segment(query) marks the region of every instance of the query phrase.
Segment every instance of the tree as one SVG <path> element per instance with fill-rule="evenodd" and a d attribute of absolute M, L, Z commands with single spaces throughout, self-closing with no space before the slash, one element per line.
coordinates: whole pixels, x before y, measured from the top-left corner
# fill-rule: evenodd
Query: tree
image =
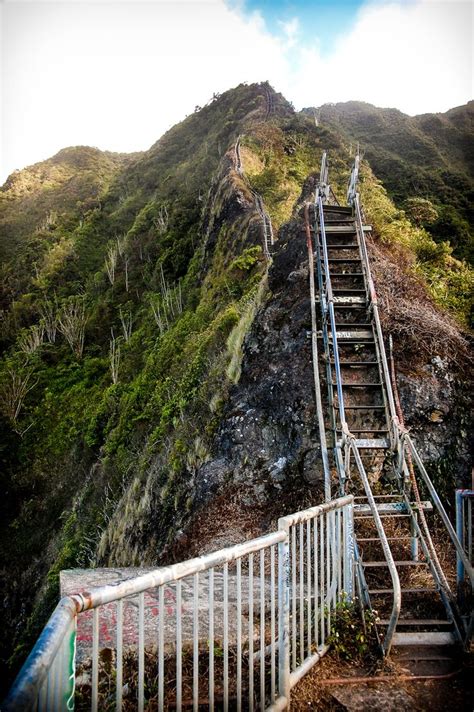
<path fill-rule="evenodd" d="M 109 246 L 107 252 L 105 262 L 105 266 L 110 283 L 113 285 L 115 280 L 115 272 L 119 253 L 118 246 L 115 244 Z"/>
<path fill-rule="evenodd" d="M 43 343 L 44 335 L 44 328 L 42 324 L 32 326 L 27 330 L 23 331 L 18 338 L 18 346 L 21 352 L 30 355 L 37 351 Z"/>
<path fill-rule="evenodd" d="M 58 323 L 57 320 L 57 306 L 56 299 L 54 303 L 45 299 L 40 305 L 39 309 L 40 315 L 40 323 L 42 326 L 50 343 L 55 343 Z"/>
<path fill-rule="evenodd" d="M 71 348 L 78 358 L 82 358 L 84 343 L 86 319 L 85 302 L 82 296 L 71 297 L 66 303 L 64 303 L 58 315 L 58 326 L 60 331 L 64 336 Z"/>
<path fill-rule="evenodd" d="M 26 396 L 35 386 L 37 381 L 32 382 L 33 369 L 31 368 L 24 370 L 20 364 L 13 364 L 6 369 L 5 375 L 6 377 L 0 387 L 0 407 L 3 413 L 11 423 L 13 431 L 22 436 L 31 425 L 24 429 L 19 426 L 19 418 Z"/>
<path fill-rule="evenodd" d="M 120 348 L 119 339 L 116 339 L 112 328 L 111 331 L 111 338 L 109 344 L 109 355 L 111 375 L 112 381 L 115 385 L 118 381 L 119 369 L 121 352 Z"/>

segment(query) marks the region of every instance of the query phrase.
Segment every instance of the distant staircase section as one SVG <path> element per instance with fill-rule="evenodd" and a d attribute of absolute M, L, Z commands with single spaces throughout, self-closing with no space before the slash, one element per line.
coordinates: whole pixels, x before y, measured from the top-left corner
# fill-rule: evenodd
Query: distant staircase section
<path fill-rule="evenodd" d="M 313 209 L 312 225 L 306 208 L 306 232 L 309 237 L 310 287 L 318 308 L 317 331 L 313 343 L 313 361 L 317 361 L 316 371 L 320 378 L 315 379 L 317 402 L 324 404 L 319 419 L 326 492 L 330 492 L 336 480 L 339 496 L 351 492 L 355 497 L 354 516 L 359 591 L 366 606 L 377 610 L 381 618 L 378 633 L 383 653 L 388 656 L 393 644 L 398 648 L 466 645 L 472 634 L 473 609 L 459 604 L 436 553 L 424 513 L 437 509 L 455 548 L 464 585 L 469 587 L 471 604 L 474 580 L 472 564 L 447 515 L 417 451 L 405 427 L 386 353 L 366 243 L 371 227 L 365 223 L 358 195 L 359 154 L 355 159 L 347 194 L 348 205 L 340 206 L 330 187 L 328 158 L 324 153 Z M 421 502 L 416 477 L 422 480 L 432 500 Z"/>

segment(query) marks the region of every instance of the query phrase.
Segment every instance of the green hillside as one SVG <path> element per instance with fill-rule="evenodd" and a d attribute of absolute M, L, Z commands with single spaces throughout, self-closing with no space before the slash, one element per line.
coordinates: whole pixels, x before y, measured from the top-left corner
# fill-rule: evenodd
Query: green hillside
<path fill-rule="evenodd" d="M 473 132 L 474 102 L 451 110 L 443 114 L 428 114 L 410 117 L 395 109 L 381 109 L 366 103 L 352 101 L 347 103 L 327 104 L 316 110 L 321 126 L 330 126 L 354 146 L 359 143 L 364 156 L 399 208 L 403 208 L 411 219 L 428 230 L 437 242 L 449 241 L 455 257 L 473 263 L 474 199 L 474 175 Z"/>

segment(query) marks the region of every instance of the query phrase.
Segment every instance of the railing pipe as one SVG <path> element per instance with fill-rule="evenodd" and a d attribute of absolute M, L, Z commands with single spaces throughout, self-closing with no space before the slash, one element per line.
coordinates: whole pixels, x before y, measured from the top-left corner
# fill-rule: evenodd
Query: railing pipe
<path fill-rule="evenodd" d="M 69 668 L 73 671 L 75 650 L 75 629 L 74 622 L 78 608 L 78 600 L 74 597 L 64 597 L 58 604 L 19 673 L 9 693 L 2 706 L 2 712 L 29 712 L 36 707 L 37 697 L 42 684 L 47 678 L 64 640 L 64 632 L 71 629 L 71 638 L 69 642 L 68 651 L 69 658 L 67 662 Z M 72 678 L 71 691 L 72 696 L 74 689 L 74 681 Z"/>
<path fill-rule="evenodd" d="M 319 224 L 323 254 L 323 260 L 326 284 L 327 299 L 330 324 L 333 341 L 333 350 L 336 382 L 336 386 L 338 397 L 338 407 L 341 423 L 343 430 L 346 424 L 345 418 L 344 399 L 342 389 L 342 383 L 337 338 L 333 294 L 329 267 L 323 209 L 323 204 L 321 196 L 318 196 L 318 210 Z"/>
<path fill-rule="evenodd" d="M 436 507 L 456 549 L 457 555 L 461 561 L 468 576 L 470 581 L 471 587 L 474 588 L 474 570 L 453 527 L 433 484 L 426 470 L 417 450 L 408 434 L 404 433 L 405 442 L 407 443 L 414 459 Z"/>
<path fill-rule="evenodd" d="M 305 210 L 305 221 L 309 267 L 310 297 L 311 307 L 311 332 L 312 350 L 313 376 L 315 392 L 317 416 L 323 466 L 325 499 L 326 501 L 330 501 L 331 497 L 331 479 L 325 427 L 324 421 L 319 370 L 319 360 L 317 340 L 316 307 L 315 278 L 314 280 L 314 256 L 309 223 L 309 207 L 306 203 Z"/>
<path fill-rule="evenodd" d="M 401 605 L 401 588 L 398 574 L 378 510 L 375 501 L 366 472 L 364 467 L 357 447 L 355 444 L 353 436 L 349 436 L 348 440 L 352 449 L 357 467 L 365 490 L 368 502 L 382 547 L 383 553 L 388 566 L 392 582 L 393 592 L 393 602 L 391 615 L 385 637 L 382 646 L 384 655 L 388 656 L 390 652 L 393 637 L 400 613 Z"/>
<path fill-rule="evenodd" d="M 362 258 L 368 286 L 368 296 L 372 308 L 380 354 L 391 418 L 393 422 L 398 423 L 393 392 L 383 336 L 378 309 L 378 301 L 371 273 L 360 208 L 359 196 L 356 192 L 354 199 L 354 205 L 357 225 L 359 233 Z"/>

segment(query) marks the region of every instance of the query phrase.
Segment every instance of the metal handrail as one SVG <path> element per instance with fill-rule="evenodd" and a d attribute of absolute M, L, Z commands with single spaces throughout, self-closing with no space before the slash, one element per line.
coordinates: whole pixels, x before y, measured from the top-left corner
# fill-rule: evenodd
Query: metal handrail
<path fill-rule="evenodd" d="M 408 432 L 400 430 L 402 448 L 405 444 L 408 446 L 428 490 L 455 547 L 459 559 L 462 563 L 470 581 L 471 588 L 474 590 L 474 569 L 465 552 L 453 526 L 421 459 L 421 458 Z"/>
<path fill-rule="evenodd" d="M 391 647 L 393 638 L 401 609 L 401 589 L 400 580 L 380 516 L 361 457 L 353 435 L 349 434 L 347 438 L 347 445 L 353 454 L 361 480 L 365 490 L 368 502 L 382 547 L 384 556 L 387 563 L 392 582 L 393 590 L 393 605 L 388 627 L 382 645 L 382 649 L 385 656 L 389 654 Z"/>
<path fill-rule="evenodd" d="M 333 347 L 336 384 L 338 399 L 338 407 L 342 429 L 347 428 L 345 416 L 344 401 L 342 386 L 336 327 L 334 305 L 334 300 L 328 258 L 327 243 L 325 229 L 322 197 L 319 195 L 317 201 L 317 210 L 323 255 L 323 259 L 325 282 L 326 300 L 329 319 L 333 342 Z M 318 241 L 318 258 L 319 256 L 319 239 Z"/>
<path fill-rule="evenodd" d="M 397 432 L 398 418 L 396 412 L 395 404 L 389 369 L 378 308 L 378 300 L 371 272 L 364 232 L 360 206 L 359 194 L 355 193 L 353 203 L 356 221 L 356 228 L 359 234 L 359 241 L 363 268 L 366 276 L 367 286 L 367 298 L 373 314 L 376 331 L 377 340 L 385 383 L 385 387 L 388 401 L 391 420 L 395 427 L 392 427 L 392 445 L 395 446 L 397 441 Z"/>
<path fill-rule="evenodd" d="M 100 610 L 102 606 L 116 604 L 116 709 L 122 706 L 125 600 L 138 594 L 138 631 L 135 636 L 138 664 L 138 710 L 145 710 L 146 591 L 157 590 L 158 604 L 161 614 L 165 609 L 164 587 L 171 584 L 176 586 L 175 612 L 174 616 L 177 670 L 176 705 L 180 709 L 182 698 L 182 668 L 178 660 L 183 651 L 183 578 L 192 582 L 193 682 L 193 706 L 197 705 L 199 698 L 199 630 L 204 633 L 199 624 L 199 594 L 200 576 L 207 571 L 209 611 L 209 655 L 214 661 L 214 636 L 222 635 L 224 667 L 224 709 L 228 703 L 229 688 L 226 670 L 229 642 L 229 606 L 236 605 L 236 641 L 238 660 L 247 653 L 242 648 L 242 583 L 243 563 L 248 562 L 249 630 L 253 631 L 253 611 L 258 602 L 254 595 L 254 557 L 258 552 L 260 595 L 260 640 L 259 651 L 254 653 L 254 638 L 250 634 L 248 658 L 260 667 L 260 690 L 249 689 L 249 700 L 253 700 L 253 693 L 259 694 L 262 710 L 269 698 L 272 711 L 290 706 L 290 690 L 329 649 L 324 635 L 330 631 L 330 621 L 338 598 L 345 592 L 352 598 L 354 545 L 353 532 L 353 496 L 347 496 L 280 518 L 277 530 L 258 538 L 170 566 L 165 566 L 114 585 L 105 585 L 86 593 L 69 595 L 62 598 L 40 636 L 1 707 L 6 712 L 28 712 L 34 708 L 42 712 L 60 712 L 74 708 L 74 693 L 77 622 L 87 620 L 87 611 L 92 611 L 91 709 L 95 712 L 99 709 Z M 164 709 L 165 660 L 164 615 L 153 613 L 157 616 L 158 666 L 158 708 Z M 222 567 L 222 599 L 223 611 L 222 634 L 217 632 L 214 622 L 214 599 L 215 570 Z M 236 603 L 229 602 L 229 565 L 236 562 Z M 242 686 L 242 664 L 237 664 L 237 709 L 244 702 Z M 294 638 L 306 656 L 290 659 L 290 636 Z M 298 596 L 300 606 L 298 620 L 290 617 L 289 603 Z M 325 588 L 318 581 L 317 566 L 323 579 L 325 572 L 332 571 L 332 581 L 327 576 Z M 300 533 L 296 559 L 290 552 L 290 545 L 296 544 L 296 526 Z M 209 668 L 209 690 L 214 690 L 214 662 Z M 270 658 L 270 680 L 265 676 L 266 655 Z M 265 615 L 269 624 L 271 643 L 267 645 Z M 292 575 L 300 565 L 298 590 Z M 321 618 L 321 635 L 312 621 Z M 307 617 L 301 618 L 304 605 L 308 605 Z M 267 580 L 269 603 L 265 603 Z M 276 548 L 278 552 L 278 564 L 275 568 Z M 270 571 L 265 570 L 269 561 Z"/>
<path fill-rule="evenodd" d="M 455 547 L 459 564 L 464 567 L 470 582 L 471 590 L 474 590 L 474 569 L 465 552 L 461 542 L 447 514 L 417 450 L 407 431 L 399 421 L 395 405 L 393 390 L 378 309 L 377 297 L 371 273 L 364 232 L 360 206 L 360 199 L 357 190 L 357 184 L 359 177 L 360 157 L 357 153 L 351 174 L 347 196 L 348 202 L 353 205 L 361 250 L 362 261 L 367 283 L 367 298 L 372 309 L 376 331 L 377 340 L 385 383 L 389 407 L 392 444 L 393 451 L 398 452 L 398 465 L 396 469 L 401 480 L 406 468 L 405 456 L 405 446 L 414 459 L 446 529 Z M 449 585 L 446 590 L 435 566 L 432 568 L 436 573 L 435 580 L 439 582 L 440 590 L 445 592 L 446 605 L 451 609 L 451 603 L 449 599 Z"/>
<path fill-rule="evenodd" d="M 322 460 L 323 464 L 325 498 L 326 502 L 331 500 L 331 478 L 327 445 L 322 405 L 321 390 L 319 371 L 319 361 L 317 339 L 316 306 L 316 298 L 314 268 L 314 252 L 311 237 L 309 221 L 309 204 L 305 205 L 305 224 L 306 232 L 309 267 L 310 299 L 311 303 L 311 330 L 313 373 L 319 434 L 320 438 Z"/>
<path fill-rule="evenodd" d="M 384 375 L 392 425 L 397 437 L 397 441 L 402 440 L 408 445 L 427 487 L 440 514 L 444 524 L 454 544 L 461 561 L 467 563 L 466 571 L 474 588 L 474 570 L 465 553 L 433 484 L 430 479 L 413 442 L 405 429 L 401 427 L 396 412 L 395 404 L 387 357 L 384 345 L 383 336 L 378 309 L 377 296 L 371 274 L 361 215 L 359 194 L 355 191 L 359 168 L 359 158 L 357 154 L 351 177 L 351 183 L 354 176 L 353 196 L 352 200 L 356 216 L 356 223 L 359 233 L 362 258 L 369 288 L 368 297 L 372 306 Z"/>
<path fill-rule="evenodd" d="M 398 574 L 380 516 L 378 512 L 367 475 L 354 436 L 349 430 L 346 422 L 335 317 L 333 292 L 329 267 L 327 242 L 326 237 L 324 219 L 323 196 L 327 187 L 327 158 L 324 152 L 321 168 L 320 184 L 316 190 L 315 201 L 316 213 L 319 225 L 319 233 L 316 224 L 318 271 L 324 273 L 324 285 L 320 277 L 320 288 L 324 290 L 324 299 L 322 292 L 320 301 L 324 320 L 328 314 L 333 343 L 334 368 L 342 433 L 343 458 L 336 455 L 336 461 L 342 480 L 342 494 L 344 494 L 344 484 L 349 475 L 350 453 L 354 453 L 354 459 L 364 488 L 393 584 L 393 605 L 388 628 L 382 646 L 383 655 L 389 654 L 401 607 L 401 588 Z M 377 311 L 376 295 L 372 280 L 364 238 L 360 209 L 357 194 L 355 193 L 354 204 L 361 237 L 360 243 L 371 297 L 375 299 L 375 311 Z M 385 358 L 387 376 L 389 371 L 382 339 L 382 359 Z M 392 403 L 394 415 L 395 411 L 392 393 Z M 320 250 L 322 250 L 322 261 Z"/>

